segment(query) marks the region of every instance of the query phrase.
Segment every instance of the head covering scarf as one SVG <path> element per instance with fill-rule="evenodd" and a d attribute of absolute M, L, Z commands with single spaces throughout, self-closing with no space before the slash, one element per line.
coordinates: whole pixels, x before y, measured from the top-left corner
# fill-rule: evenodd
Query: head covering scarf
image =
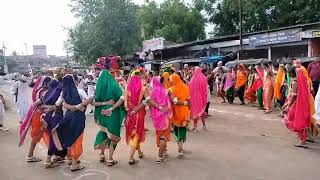
<path fill-rule="evenodd" d="M 277 72 L 277 73 L 274 84 L 274 97 L 279 100 L 281 99 L 281 88 L 284 76 L 284 70 L 282 66 L 280 66 Z"/>
<path fill-rule="evenodd" d="M 52 130 L 52 134 L 55 146 L 56 146 L 58 150 L 62 150 L 68 148 L 76 141 L 78 137 L 82 134 L 85 127 L 85 113 L 79 110 L 75 111 L 67 110 L 65 113 L 63 118 L 56 127 Z M 68 74 L 70 75 L 66 75 L 63 79 L 63 84 L 62 95 L 65 103 L 69 104 L 70 105 L 77 105 L 81 103 L 82 101 L 79 94 L 72 75 Z"/>
<path fill-rule="evenodd" d="M 160 106 L 161 106 L 168 109 L 168 112 L 161 112 L 158 108 L 154 107 L 150 107 L 150 112 L 151 118 L 153 122 L 154 128 L 157 130 L 164 130 L 168 128 L 169 126 L 169 120 L 172 116 L 172 111 L 170 99 L 168 93 L 165 88 L 164 88 L 160 82 L 160 77 L 154 77 L 152 80 L 152 89 L 150 94 L 150 98 L 156 103 Z"/>
<path fill-rule="evenodd" d="M 163 79 L 164 79 L 163 83 L 163 87 L 166 89 L 169 89 L 171 86 L 171 82 L 170 84 L 169 78 L 170 74 L 168 72 L 164 72 L 162 75 Z"/>
<path fill-rule="evenodd" d="M 205 111 L 206 106 L 207 104 L 208 86 L 207 79 L 202 73 L 200 68 L 196 66 L 195 71 L 189 83 L 190 99 L 190 105 L 191 115 L 192 119 L 195 119 L 201 116 Z"/>
<path fill-rule="evenodd" d="M 233 69 L 229 69 L 227 73 L 225 75 L 224 90 L 225 92 L 234 85 L 235 75 L 235 73 Z"/>
<path fill-rule="evenodd" d="M 94 144 L 94 148 L 96 149 L 107 145 L 105 144 L 109 139 L 109 145 L 111 140 L 116 142 L 120 141 L 120 133 L 121 125 L 125 115 L 125 110 L 124 112 L 123 105 L 113 110 L 112 114 L 109 116 L 102 115 L 100 111 L 108 109 L 112 106 L 110 105 L 103 106 L 95 106 L 94 116 L 95 120 L 100 124 L 101 129 L 98 133 Z M 118 84 L 108 70 L 103 70 L 100 75 L 97 81 L 95 95 L 95 102 L 106 102 L 110 100 L 117 102 L 122 95 L 122 91 Z"/>
<path fill-rule="evenodd" d="M 132 105 L 137 106 L 139 104 L 139 100 L 142 87 L 142 83 L 139 77 L 135 75 L 136 76 L 132 76 L 129 81 L 127 86 L 128 96 L 130 103 L 132 103 Z"/>
<path fill-rule="evenodd" d="M 286 126 L 291 130 L 295 132 L 298 132 L 305 129 L 305 128 L 310 127 L 310 107 L 309 98 L 310 93 L 307 84 L 307 79 L 301 70 L 297 69 L 297 96 L 296 101 L 290 108 L 286 116 Z"/>
<path fill-rule="evenodd" d="M 43 103 L 47 105 L 54 105 L 55 103 L 58 99 L 62 91 L 62 85 L 58 80 L 54 79 L 53 80 L 52 79 L 48 85 L 48 89 L 44 95 L 43 99 Z"/>
<path fill-rule="evenodd" d="M 177 98 L 180 101 L 186 101 L 189 97 L 189 90 L 187 85 L 183 83 L 183 82 L 178 74 L 173 74 L 169 77 L 172 83 L 172 85 L 170 89 L 169 89 L 173 96 Z M 186 106 L 177 105 L 173 105 L 173 115 L 172 122 L 175 126 L 180 127 L 185 127 L 187 124 L 188 119 L 189 121 L 190 116 L 189 112 L 189 108 Z"/>
<path fill-rule="evenodd" d="M 247 71 L 243 63 L 242 62 L 239 66 L 239 67 L 237 71 L 237 75 L 236 79 L 235 88 L 237 89 L 245 85 L 247 81 Z"/>

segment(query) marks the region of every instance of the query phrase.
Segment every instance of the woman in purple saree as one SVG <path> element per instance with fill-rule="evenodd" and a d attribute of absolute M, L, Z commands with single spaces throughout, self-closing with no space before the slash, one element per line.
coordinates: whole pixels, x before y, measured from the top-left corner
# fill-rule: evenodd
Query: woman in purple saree
<path fill-rule="evenodd" d="M 46 168 L 51 168 L 59 165 L 58 162 L 63 162 L 64 158 L 67 154 L 67 149 L 63 149 L 62 151 L 58 151 L 54 144 L 54 142 L 52 136 L 52 132 L 53 128 L 57 126 L 58 123 L 62 120 L 63 116 L 62 106 L 56 106 L 55 104 L 56 102 L 59 98 L 62 91 L 62 85 L 58 80 L 54 79 L 49 83 L 47 92 L 45 93 L 42 101 L 46 106 L 45 113 L 42 115 L 43 123 L 45 123 L 47 127 L 46 135 L 47 134 L 49 138 L 49 141 L 47 159 L 45 163 L 44 163 Z M 55 158 L 52 162 L 51 159 L 52 155 L 55 155 Z"/>

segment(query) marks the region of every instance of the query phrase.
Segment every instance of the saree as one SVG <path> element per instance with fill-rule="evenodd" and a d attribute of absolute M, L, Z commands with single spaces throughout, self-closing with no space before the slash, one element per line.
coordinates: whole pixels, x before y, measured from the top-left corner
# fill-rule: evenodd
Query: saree
<path fill-rule="evenodd" d="M 160 144 L 160 138 L 162 138 L 169 142 L 170 138 L 170 132 L 169 123 L 170 119 L 172 116 L 172 108 L 171 103 L 168 92 L 163 86 L 160 82 L 160 78 L 158 77 L 154 77 L 152 81 L 152 89 L 150 93 L 150 98 L 156 103 L 160 106 L 167 109 L 167 112 L 163 112 L 158 109 L 158 108 L 154 107 L 150 107 L 150 116 L 153 123 L 154 128 L 156 132 L 156 141 L 158 148 Z"/>
<path fill-rule="evenodd" d="M 62 107 L 56 107 L 58 108 L 54 111 L 45 112 L 42 116 L 44 123 L 46 123 L 47 127 L 45 134 L 47 134 L 49 138 L 48 153 L 48 155 L 56 155 L 61 157 L 65 157 L 67 153 L 66 150 L 60 151 L 59 152 L 55 146 L 52 136 L 52 132 L 53 128 L 55 128 L 62 119 L 63 118 L 63 114 Z M 44 94 L 43 101 L 44 105 L 55 105 L 56 102 L 59 98 L 62 91 L 62 84 L 55 79 L 54 79 L 49 83 L 47 92 Z"/>
<path fill-rule="evenodd" d="M 267 70 L 264 74 L 265 78 L 264 76 L 263 89 L 263 100 L 264 108 L 267 110 L 271 110 L 272 105 L 272 101 L 274 93 L 273 88 L 273 84 L 271 74 L 270 76 L 271 71 Z"/>
<path fill-rule="evenodd" d="M 31 125 L 32 129 L 30 135 L 31 135 L 32 141 L 36 143 L 40 142 L 41 138 L 45 137 L 43 138 L 46 144 L 48 144 L 48 138 L 44 136 L 43 135 L 43 131 L 44 132 L 41 127 L 41 120 L 40 122 L 41 114 L 41 110 L 38 106 L 34 106 L 33 104 L 29 107 L 29 109 L 26 116 L 21 125 L 20 130 L 20 137 L 19 146 L 23 146 L 26 136 L 26 135 Z M 51 78 L 47 77 L 39 76 L 38 77 L 32 91 L 32 99 L 33 103 L 42 97 L 46 89 L 43 85 L 49 82 Z"/>
<path fill-rule="evenodd" d="M 166 89 L 169 89 L 171 87 L 171 83 L 169 82 L 169 78 L 170 74 L 168 72 L 164 72 L 162 75 L 163 79 L 164 79 L 162 85 L 163 83 L 163 87 Z"/>
<path fill-rule="evenodd" d="M 285 116 L 285 124 L 290 131 L 296 132 L 301 140 L 305 140 L 306 136 L 305 133 L 305 129 L 309 127 L 310 127 L 310 94 L 307 83 L 307 79 L 301 71 L 302 70 L 297 70 L 297 95 L 296 100 L 289 109 Z M 289 95 L 289 99 L 290 99 L 292 95 L 292 90 Z M 290 82 L 294 84 L 295 81 Z"/>
<path fill-rule="evenodd" d="M 250 102 L 250 103 L 254 103 L 256 100 L 256 92 L 254 84 L 255 82 L 254 78 L 254 74 L 250 74 L 248 77 L 247 89 L 246 90 L 244 96 L 244 98 Z"/>
<path fill-rule="evenodd" d="M 282 95 L 281 92 L 281 87 L 283 83 L 284 75 L 284 70 L 282 66 L 280 66 L 277 72 L 277 74 L 275 78 L 274 87 L 274 97 L 276 100 L 280 100 Z"/>
<path fill-rule="evenodd" d="M 230 71 L 226 74 L 225 75 L 224 79 L 223 90 L 225 91 L 225 95 L 229 103 L 232 104 L 234 100 L 234 86 L 235 74 L 233 70 L 228 70 Z"/>
<path fill-rule="evenodd" d="M 235 88 L 238 89 L 243 86 L 246 85 L 248 79 L 247 75 L 248 77 L 248 74 L 246 69 L 244 65 L 245 64 L 241 64 L 240 63 L 239 68 L 237 71 L 236 81 L 235 84 Z"/>
<path fill-rule="evenodd" d="M 198 118 L 204 114 L 207 103 L 207 99 L 208 91 L 207 85 L 208 87 L 207 79 L 202 73 L 200 68 L 198 67 L 196 67 L 193 75 L 189 83 L 190 100 L 190 104 L 191 118 L 194 119 Z"/>
<path fill-rule="evenodd" d="M 112 105 L 107 105 L 103 106 L 99 106 L 95 107 L 94 116 L 95 119 L 99 125 L 100 129 L 96 136 L 94 144 L 95 149 L 110 147 L 112 141 L 115 149 L 116 145 L 120 140 L 120 135 L 121 125 L 125 115 L 125 112 L 123 106 L 121 106 L 113 110 L 111 116 L 106 116 L 100 113 L 103 110 L 109 109 Z M 107 70 L 103 70 L 97 81 L 95 96 L 95 102 L 106 102 L 112 100 L 116 102 L 120 99 L 122 95 L 122 91 L 118 84 L 112 76 Z"/>
<path fill-rule="evenodd" d="M 171 119 L 171 123 L 173 124 L 174 129 L 173 133 L 178 143 L 187 141 L 186 140 L 186 127 L 189 120 L 190 119 L 190 115 L 188 106 L 181 105 L 177 105 L 173 104 L 173 115 Z M 174 74 L 170 76 L 170 78 L 172 83 L 172 87 L 168 90 L 178 101 L 187 101 L 189 97 L 189 90 L 187 85 L 183 83 L 178 74 Z"/>
<path fill-rule="evenodd" d="M 77 153 L 78 158 L 82 152 L 82 136 L 85 126 L 85 112 L 78 110 L 75 111 L 67 110 L 64 115 L 62 119 L 52 131 L 52 136 L 54 143 L 56 147 L 59 151 L 69 148 L 70 151 L 75 149 L 70 147 L 74 145 L 78 147 Z M 66 75 L 63 79 L 63 84 L 62 95 L 64 102 L 70 105 L 79 105 L 82 101 L 79 94 L 72 75 Z M 76 159 L 77 157 L 71 157 Z"/>
<path fill-rule="evenodd" d="M 127 144 L 129 144 L 134 147 L 137 148 L 138 144 L 144 142 L 145 140 L 145 136 L 144 121 L 146 113 L 145 109 L 144 107 L 134 114 L 130 114 L 134 109 L 136 107 L 140 105 L 143 99 L 146 89 L 142 84 L 142 83 L 139 77 L 135 75 L 131 77 L 129 81 L 126 89 L 125 98 L 125 108 L 128 113 L 127 114 L 125 118 L 126 140 Z"/>

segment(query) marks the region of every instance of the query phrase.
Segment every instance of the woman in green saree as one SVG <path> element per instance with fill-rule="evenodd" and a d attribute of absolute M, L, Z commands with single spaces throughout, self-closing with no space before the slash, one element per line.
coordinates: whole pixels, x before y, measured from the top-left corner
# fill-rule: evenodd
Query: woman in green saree
<path fill-rule="evenodd" d="M 95 121 L 100 128 L 100 130 L 97 135 L 94 145 L 94 149 L 100 149 L 101 152 L 100 157 L 100 162 L 104 162 L 105 159 L 104 154 L 105 149 L 109 149 L 107 164 L 108 166 L 112 166 L 118 162 L 113 159 L 113 154 L 117 144 L 120 140 L 120 131 L 122 122 L 125 116 L 125 112 L 123 106 L 124 99 L 122 91 L 118 84 L 108 70 L 104 69 L 98 79 L 96 87 L 95 102 L 92 104 L 97 107 L 95 107 L 94 117 Z"/>

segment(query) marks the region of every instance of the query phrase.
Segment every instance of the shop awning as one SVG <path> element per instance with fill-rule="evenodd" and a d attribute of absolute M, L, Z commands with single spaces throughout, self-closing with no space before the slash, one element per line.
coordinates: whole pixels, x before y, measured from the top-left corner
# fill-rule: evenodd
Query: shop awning
<path fill-rule="evenodd" d="M 215 55 L 213 56 L 207 57 L 203 57 L 199 58 L 202 60 L 199 62 L 204 63 L 216 63 L 222 60 L 223 60 L 224 56 Z"/>

